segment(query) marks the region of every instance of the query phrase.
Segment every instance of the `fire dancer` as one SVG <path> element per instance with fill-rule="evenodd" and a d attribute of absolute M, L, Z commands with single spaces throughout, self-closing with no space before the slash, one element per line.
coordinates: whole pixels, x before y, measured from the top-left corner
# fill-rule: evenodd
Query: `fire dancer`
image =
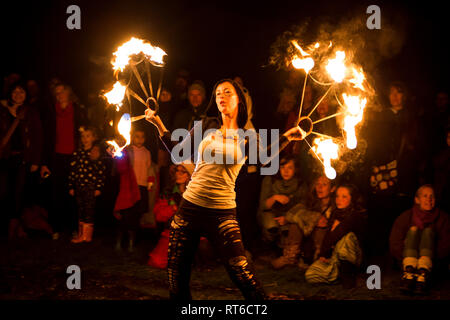
<path fill-rule="evenodd" d="M 256 277 L 247 260 L 241 238 L 240 228 L 236 219 L 235 182 L 243 163 L 243 156 L 237 142 L 245 142 L 238 134 L 238 129 L 244 127 L 247 121 L 246 99 L 238 84 L 229 78 L 218 82 L 214 87 L 210 104 L 216 103 L 220 114 L 221 128 L 208 134 L 199 145 L 198 161 L 190 182 L 184 194 L 180 206 L 171 223 L 168 264 L 168 271 L 170 298 L 180 300 L 192 299 L 189 285 L 192 263 L 201 235 L 205 236 L 217 250 L 231 278 L 241 291 L 246 299 L 253 300 L 266 298 L 264 291 Z M 146 119 L 157 127 L 161 138 L 170 151 L 175 145 L 170 138 L 170 134 L 159 117 L 149 108 L 146 112 Z M 282 149 L 292 140 L 301 140 L 307 135 L 298 126 L 289 130 L 280 137 L 278 148 Z M 203 156 L 206 152 L 219 153 L 225 158 L 234 160 L 234 164 L 221 164 L 216 161 L 205 162 Z M 184 139 L 188 141 L 194 139 Z"/>

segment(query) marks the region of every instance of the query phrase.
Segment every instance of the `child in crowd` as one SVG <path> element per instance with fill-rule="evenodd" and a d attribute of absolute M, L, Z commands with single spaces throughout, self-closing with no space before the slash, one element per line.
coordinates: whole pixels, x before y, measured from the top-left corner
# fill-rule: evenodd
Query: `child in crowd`
<path fill-rule="evenodd" d="M 412 209 L 405 211 L 396 219 L 391 231 L 390 240 L 390 252 L 397 262 L 401 263 L 403 268 L 403 275 L 400 289 L 405 292 L 410 293 L 426 294 L 429 288 L 429 281 L 433 265 L 440 262 L 444 267 L 448 266 L 450 251 L 450 222 L 448 214 L 436 207 L 435 194 L 433 186 L 429 185 L 423 185 L 417 191 L 415 197 L 415 204 Z"/>
<path fill-rule="evenodd" d="M 305 260 L 311 260 L 315 261 L 319 253 L 320 248 L 331 214 L 331 198 L 335 188 L 332 182 L 325 175 L 321 175 L 314 180 L 309 196 L 306 200 L 299 203 L 293 207 L 287 212 L 285 217 L 280 218 L 278 221 L 281 225 L 287 225 L 288 229 L 288 234 L 286 244 L 283 250 L 283 255 L 271 261 L 272 265 L 275 269 L 279 269 L 287 265 L 292 265 L 297 263 L 297 259 L 301 251 Z M 304 270 L 307 266 L 301 258 L 299 265 Z M 311 252 L 305 249 L 310 247 L 313 248 Z"/>
<path fill-rule="evenodd" d="M 286 225 L 282 225 L 278 222 L 283 219 L 289 209 L 299 202 L 304 192 L 303 186 L 296 176 L 296 165 L 294 159 L 291 155 L 286 155 L 281 158 L 279 171 L 275 177 L 270 176 L 266 176 L 263 180 L 261 189 L 258 213 L 258 219 L 262 227 L 262 232 L 264 240 L 269 243 L 273 243 L 278 242 L 279 246 L 284 247 L 283 243 L 286 239 L 288 229 Z"/>
<path fill-rule="evenodd" d="M 167 188 L 156 202 L 154 208 L 155 217 L 157 222 L 164 225 L 160 238 L 154 249 L 150 252 L 149 256 L 148 265 L 157 268 L 163 269 L 167 267 L 169 236 L 169 232 L 170 220 L 177 210 L 183 194 L 189 181 L 194 168 L 194 164 L 180 164 L 175 167 L 175 171 L 171 175 L 172 185 Z"/>
<path fill-rule="evenodd" d="M 128 251 L 134 251 L 135 242 L 137 230 L 139 229 L 141 215 L 149 211 L 149 193 L 155 183 L 155 179 L 152 168 L 152 163 L 150 151 L 144 146 L 145 140 L 145 132 L 141 129 L 134 129 L 132 136 L 132 144 L 123 150 L 123 156 L 120 158 L 115 158 L 118 172 L 120 176 L 120 188 L 114 211 L 115 218 L 119 221 L 119 225 L 116 242 L 116 249 L 121 251 L 121 247 L 124 233 L 127 233 L 129 242 Z"/>
<path fill-rule="evenodd" d="M 361 199 L 357 194 L 356 186 L 348 185 L 342 185 L 337 188 L 336 193 L 334 206 L 327 225 L 327 230 L 321 245 L 318 259 L 306 270 L 305 277 L 307 282 L 312 283 L 320 283 L 333 284 L 339 277 L 344 287 L 349 288 L 354 287 L 358 268 L 362 261 L 363 236 L 366 231 L 367 220 L 366 213 L 361 204 Z"/>
<path fill-rule="evenodd" d="M 153 163 L 152 160 L 150 151 L 144 146 L 146 139 L 146 135 L 144 130 L 140 128 L 136 128 L 133 132 L 132 137 L 132 143 L 128 149 L 129 155 L 139 188 L 141 198 L 136 205 L 140 215 L 140 221 L 145 220 L 146 224 L 154 227 L 155 222 L 154 221 L 153 210 L 152 205 L 154 204 L 157 187 L 157 181 Z"/>
<path fill-rule="evenodd" d="M 69 183 L 69 194 L 75 197 L 77 205 L 78 215 L 78 235 L 71 240 L 72 243 L 91 242 L 94 229 L 94 220 L 96 199 L 101 193 L 104 186 L 105 174 L 106 167 L 100 159 L 100 148 L 96 143 L 97 138 L 96 129 L 92 127 L 81 128 L 81 147 L 73 153 L 73 158 L 70 164 Z"/>

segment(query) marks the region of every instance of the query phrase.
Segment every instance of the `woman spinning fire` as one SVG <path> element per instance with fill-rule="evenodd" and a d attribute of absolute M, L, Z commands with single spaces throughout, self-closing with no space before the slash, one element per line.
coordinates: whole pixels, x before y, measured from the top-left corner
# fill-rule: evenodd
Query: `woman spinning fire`
<path fill-rule="evenodd" d="M 222 127 L 207 134 L 199 145 L 196 166 L 179 207 L 171 222 L 168 258 L 168 273 L 170 298 L 177 300 L 192 300 L 189 286 L 192 262 L 201 236 L 205 236 L 211 243 L 220 257 L 230 277 L 242 293 L 246 300 L 261 300 L 266 298 L 265 292 L 256 277 L 247 260 L 241 238 L 240 228 L 236 218 L 236 206 L 235 181 L 245 160 L 242 150 L 238 145 L 247 144 L 241 133 L 247 121 L 247 109 L 245 96 L 237 83 L 232 80 L 225 79 L 218 82 L 213 89 L 210 105 L 216 104 L 220 113 L 219 120 Z M 146 120 L 157 127 L 160 137 L 170 153 L 176 143 L 170 140 L 171 135 L 155 111 L 148 108 L 146 112 Z M 280 136 L 278 143 L 278 152 L 282 150 L 291 140 L 303 140 L 307 134 L 297 125 Z M 206 159 L 206 154 L 213 155 L 215 159 L 225 158 L 234 160 L 232 164 L 228 161 L 210 161 Z M 181 143 L 194 139 L 184 139 Z M 261 165 L 267 165 L 259 160 Z"/>

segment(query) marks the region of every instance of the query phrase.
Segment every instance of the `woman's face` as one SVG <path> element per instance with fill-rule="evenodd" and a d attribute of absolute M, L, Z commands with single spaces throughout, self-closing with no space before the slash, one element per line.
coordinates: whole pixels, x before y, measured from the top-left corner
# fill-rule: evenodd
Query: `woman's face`
<path fill-rule="evenodd" d="M 294 176 L 295 172 L 295 165 L 293 160 L 291 160 L 286 163 L 280 166 L 280 173 L 284 181 L 285 180 L 289 180 Z"/>
<path fill-rule="evenodd" d="M 330 180 L 323 176 L 318 178 L 315 184 L 315 189 L 317 196 L 319 199 L 323 199 L 329 197 L 331 190 L 331 184 Z"/>
<path fill-rule="evenodd" d="M 179 165 L 176 167 L 175 176 L 175 180 L 176 184 L 185 184 L 187 183 L 189 179 L 189 175 L 188 172 L 183 166 Z"/>
<path fill-rule="evenodd" d="M 402 93 L 395 87 L 391 87 L 390 90 L 389 98 L 391 106 L 394 107 L 398 107 L 403 105 L 403 93 Z"/>
<path fill-rule="evenodd" d="M 433 189 L 426 187 L 428 188 L 423 188 L 415 199 L 416 204 L 418 204 L 421 210 L 426 211 L 430 211 L 434 209 L 435 203 L 435 198 Z"/>
<path fill-rule="evenodd" d="M 336 194 L 336 207 L 339 209 L 344 209 L 348 207 L 351 203 L 351 197 L 350 193 L 348 189 L 344 187 L 341 187 L 337 189 Z"/>
<path fill-rule="evenodd" d="M 21 87 L 17 87 L 12 91 L 11 96 L 11 98 L 14 104 L 20 105 L 23 104 L 26 98 L 26 91 Z"/>
<path fill-rule="evenodd" d="M 216 94 L 216 103 L 221 114 L 226 115 L 232 118 L 237 117 L 238 112 L 238 108 L 239 98 L 237 94 L 236 90 L 233 85 L 229 82 L 223 82 L 217 86 L 215 94 Z"/>
<path fill-rule="evenodd" d="M 55 95 L 57 102 L 62 103 L 68 103 L 69 101 L 69 93 L 67 89 L 63 86 L 57 86 L 55 89 Z"/>

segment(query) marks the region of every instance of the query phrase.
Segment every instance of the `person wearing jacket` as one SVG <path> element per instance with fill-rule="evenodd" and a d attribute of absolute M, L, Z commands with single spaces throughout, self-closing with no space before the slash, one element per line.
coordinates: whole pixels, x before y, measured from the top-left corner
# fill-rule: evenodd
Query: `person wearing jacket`
<path fill-rule="evenodd" d="M 415 197 L 415 204 L 412 208 L 402 213 L 395 221 L 392 228 L 390 236 L 390 252 L 397 262 L 401 263 L 403 268 L 402 282 L 400 288 L 402 291 L 411 292 L 415 291 L 420 294 L 426 293 L 429 288 L 429 280 L 434 264 L 441 262 L 448 265 L 448 259 L 450 255 L 450 222 L 448 214 L 436 207 L 435 195 L 433 185 L 423 185 L 417 191 Z"/>
<path fill-rule="evenodd" d="M 353 287 L 355 284 L 355 278 L 358 268 L 362 261 L 362 248 L 367 226 L 367 217 L 366 210 L 362 208 L 356 187 L 352 185 L 341 185 L 336 190 L 335 205 L 328 222 L 328 227 L 320 248 L 319 257 L 307 270 L 305 274 L 306 281 L 310 283 L 322 283 L 333 284 L 339 277 L 345 287 Z"/>
<path fill-rule="evenodd" d="M 40 172 L 42 178 L 50 177 L 52 183 L 51 204 L 49 211 L 49 220 L 56 233 L 54 238 L 57 239 L 60 232 L 65 231 L 73 232 L 77 227 L 77 221 L 75 209 L 75 205 L 69 195 L 68 184 L 68 180 L 72 155 L 77 148 L 77 144 L 80 139 L 80 133 L 79 129 L 88 125 L 87 114 L 84 108 L 76 102 L 76 98 L 72 90 L 68 85 L 62 83 L 58 83 L 54 86 L 53 93 L 55 100 L 54 104 L 47 110 L 44 122 L 44 140 L 42 166 Z"/>
<path fill-rule="evenodd" d="M 25 85 L 18 82 L 10 86 L 6 100 L 2 100 L 0 104 L 0 199 L 3 207 L 8 214 L 9 224 L 9 234 L 13 235 L 18 224 L 18 220 L 22 212 L 24 206 L 25 194 L 24 196 L 26 182 L 32 173 L 37 171 L 41 162 L 42 150 L 42 128 L 39 116 L 35 109 L 29 106 L 27 102 L 27 94 Z"/>

